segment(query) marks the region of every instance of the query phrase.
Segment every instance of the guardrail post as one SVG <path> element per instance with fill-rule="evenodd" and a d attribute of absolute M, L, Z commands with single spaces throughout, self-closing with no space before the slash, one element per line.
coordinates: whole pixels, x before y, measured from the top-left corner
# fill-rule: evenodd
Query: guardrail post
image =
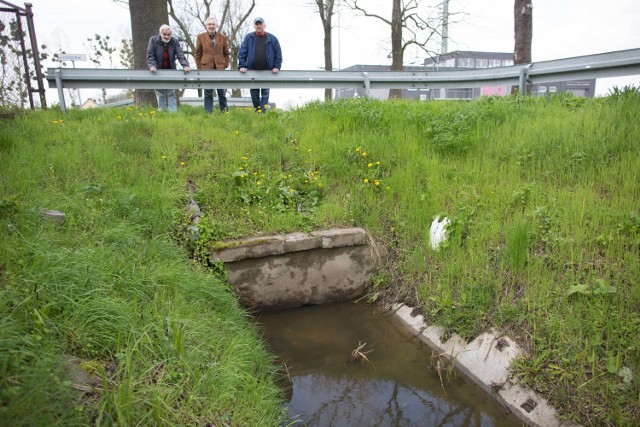
<path fill-rule="evenodd" d="M 60 104 L 60 106 L 62 113 L 66 113 L 66 107 L 64 97 L 62 82 L 61 74 L 61 70 L 59 67 L 55 72 L 55 78 L 58 95 Z"/>
<path fill-rule="evenodd" d="M 370 78 L 368 72 L 363 72 L 364 81 L 365 95 L 367 97 L 369 97 L 370 87 Z"/>
<path fill-rule="evenodd" d="M 527 64 L 520 69 L 519 84 L 519 93 L 523 95 L 527 95 L 527 83 L 529 79 L 529 70 L 532 65 L 533 64 Z"/>

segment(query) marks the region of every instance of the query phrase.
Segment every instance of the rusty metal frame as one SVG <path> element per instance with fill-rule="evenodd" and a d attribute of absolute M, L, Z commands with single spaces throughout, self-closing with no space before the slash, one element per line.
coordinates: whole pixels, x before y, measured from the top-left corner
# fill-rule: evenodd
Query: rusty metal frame
<path fill-rule="evenodd" d="M 28 89 L 30 105 L 33 110 L 35 106 L 33 94 L 38 92 L 42 109 L 47 107 L 45 93 L 44 76 L 42 72 L 38 47 L 33 18 L 32 3 L 25 3 L 25 9 L 4 0 L 0 0 L 0 4 L 7 7 L 0 7 L 0 11 L 4 12 L 15 13 L 19 34 L 25 72 L 24 78 Z M 33 88 L 30 77 L 28 56 L 25 41 L 25 35 L 23 30 L 21 17 L 25 17 L 27 21 L 27 27 L 29 34 L 32 54 L 38 86 L 37 88 Z"/>

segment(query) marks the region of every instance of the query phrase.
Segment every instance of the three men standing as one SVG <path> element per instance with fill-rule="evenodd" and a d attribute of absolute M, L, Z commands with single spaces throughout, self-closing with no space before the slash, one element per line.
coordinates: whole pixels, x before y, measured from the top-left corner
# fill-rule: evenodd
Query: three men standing
<path fill-rule="evenodd" d="M 254 19 L 254 27 L 255 31 L 246 35 L 238 53 L 238 69 L 242 74 L 249 70 L 269 70 L 276 75 L 280 70 L 282 63 L 282 52 L 278 39 L 273 35 L 265 31 L 266 25 L 263 18 L 258 17 Z M 206 32 L 201 33 L 197 36 L 195 54 L 196 65 L 199 70 L 224 70 L 229 66 L 231 48 L 227 37 L 218 31 L 218 24 L 216 18 L 210 17 L 205 21 Z M 162 25 L 159 30 L 159 34 L 150 38 L 147 49 L 147 64 L 150 71 L 155 73 L 157 69 L 176 69 L 176 58 L 183 67 L 185 72 L 190 72 L 189 64 L 179 43 L 172 35 L 172 29 L 167 25 Z M 270 89 L 266 88 L 257 89 L 253 87 L 250 92 L 254 109 L 259 112 L 265 113 L 268 109 Z M 177 101 L 174 89 L 155 90 L 159 108 L 177 111 Z M 207 113 L 213 113 L 213 89 L 204 89 L 204 108 Z M 216 89 L 219 101 L 219 108 L 224 113 L 228 108 L 226 94 L 226 89 Z"/>
<path fill-rule="evenodd" d="M 224 70 L 229 66 L 230 60 L 230 45 L 227 37 L 218 31 L 218 24 L 216 18 L 208 17 L 205 22 L 206 32 L 201 33 L 197 36 L 195 54 L 196 65 L 199 70 Z M 213 89 L 204 89 L 204 108 L 207 113 L 212 113 L 213 107 Z M 226 89 L 216 89 L 220 111 L 224 112 L 228 110 L 226 94 Z"/>

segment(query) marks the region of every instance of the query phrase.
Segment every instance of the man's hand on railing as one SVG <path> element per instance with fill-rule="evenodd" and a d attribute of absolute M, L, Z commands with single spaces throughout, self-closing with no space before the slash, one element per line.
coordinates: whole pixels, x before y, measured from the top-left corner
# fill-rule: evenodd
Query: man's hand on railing
<path fill-rule="evenodd" d="M 245 67 L 240 67 L 239 70 L 241 73 L 245 73 L 247 70 L 247 68 Z"/>
<path fill-rule="evenodd" d="M 152 66 L 149 68 L 150 72 L 155 73 L 157 69 L 156 67 Z"/>
<path fill-rule="evenodd" d="M 191 72 L 190 71 L 190 67 L 184 67 L 183 69 L 185 73 Z"/>

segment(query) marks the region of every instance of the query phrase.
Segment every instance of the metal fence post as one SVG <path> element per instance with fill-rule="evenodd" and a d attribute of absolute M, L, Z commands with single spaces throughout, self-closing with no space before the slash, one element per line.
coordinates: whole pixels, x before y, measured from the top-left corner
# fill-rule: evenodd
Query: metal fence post
<path fill-rule="evenodd" d="M 370 78 L 368 72 L 363 72 L 364 81 L 365 95 L 367 97 L 369 97 L 370 87 Z"/>
<path fill-rule="evenodd" d="M 519 84 L 519 93 L 525 95 L 527 95 L 527 89 L 526 91 L 528 81 L 529 79 L 529 70 L 532 65 L 531 63 L 524 66 L 520 69 Z"/>
<path fill-rule="evenodd" d="M 60 106 L 62 113 L 66 113 L 66 108 L 63 90 L 61 74 L 61 69 L 59 68 L 55 70 L 55 78 L 56 84 L 59 100 Z"/>

